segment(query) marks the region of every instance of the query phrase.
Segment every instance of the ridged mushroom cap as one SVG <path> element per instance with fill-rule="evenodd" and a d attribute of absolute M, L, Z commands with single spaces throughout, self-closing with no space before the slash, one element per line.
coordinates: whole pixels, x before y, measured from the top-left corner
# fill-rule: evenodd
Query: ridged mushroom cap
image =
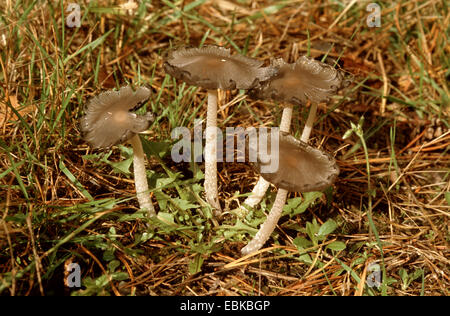
<path fill-rule="evenodd" d="M 268 138 L 268 145 L 269 153 L 268 157 L 273 157 L 270 159 L 261 159 L 259 151 L 257 161 L 252 164 L 256 171 L 266 180 L 279 188 L 287 190 L 291 192 L 306 192 L 319 191 L 323 190 L 332 184 L 339 174 L 339 168 L 334 158 L 329 154 L 295 138 L 287 133 L 279 132 L 279 138 L 278 155 L 272 155 L 271 148 L 271 137 Z M 264 165 L 271 165 L 271 159 L 279 159 L 278 166 L 278 170 L 272 173 L 264 173 L 260 171 Z M 250 150 L 258 150 L 250 145 Z"/>
<path fill-rule="evenodd" d="M 84 134 L 84 139 L 88 142 L 95 148 L 105 148 L 120 143 L 124 143 L 136 134 L 149 128 L 150 124 L 153 120 L 153 115 L 149 112 L 144 115 L 138 115 L 129 111 L 137 109 L 148 100 L 151 94 L 151 90 L 145 87 L 139 87 L 134 92 L 130 86 L 126 86 L 117 91 L 106 91 L 90 99 L 85 109 L 85 115 L 81 118 L 80 123 L 81 129 Z"/>
<path fill-rule="evenodd" d="M 326 101 L 341 88 L 349 82 L 344 80 L 343 73 L 329 65 L 305 56 L 301 56 L 296 62 L 291 64 L 287 63 L 282 58 L 271 61 L 272 67 L 278 69 L 277 74 L 268 80 L 249 92 L 249 96 L 258 99 L 271 99 L 277 101 L 298 105 L 305 105 L 308 100 L 317 103 Z"/>
<path fill-rule="evenodd" d="M 164 63 L 164 68 L 167 73 L 191 85 L 198 86 L 208 89 L 220 89 L 224 90 L 243 89 L 249 89 L 255 86 L 261 81 L 266 80 L 275 73 L 272 67 L 262 67 L 263 62 L 240 55 L 230 55 L 230 49 L 217 46 L 207 46 L 200 48 L 184 48 L 170 52 Z"/>

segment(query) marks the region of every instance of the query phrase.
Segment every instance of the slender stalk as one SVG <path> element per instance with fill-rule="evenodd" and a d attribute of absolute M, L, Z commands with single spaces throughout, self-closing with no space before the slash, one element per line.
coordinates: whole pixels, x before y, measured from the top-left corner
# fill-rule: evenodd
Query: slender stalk
<path fill-rule="evenodd" d="M 374 234 L 380 251 L 382 266 L 382 282 L 381 287 L 383 296 L 387 296 L 387 277 L 385 265 L 383 246 L 381 241 L 377 230 L 375 225 L 373 221 L 372 212 L 372 199 L 371 178 L 369 156 L 368 149 L 365 141 L 364 136 L 361 125 L 358 125 L 358 129 L 357 129 L 356 133 L 360 139 L 363 147 L 366 161 L 366 166 L 368 178 L 368 210 L 367 214 L 369 222 L 369 242 Z"/>
<path fill-rule="evenodd" d="M 251 193 L 245 200 L 237 212 L 238 216 L 240 217 L 244 217 L 247 215 L 248 211 L 247 206 L 252 208 L 259 204 L 263 198 L 267 190 L 270 185 L 270 182 L 269 182 L 262 177 L 260 176 Z"/>
<path fill-rule="evenodd" d="M 305 126 L 302 132 L 301 139 L 304 142 L 308 142 L 313 126 L 316 117 L 317 109 L 317 105 L 316 103 L 312 103 Z"/>
<path fill-rule="evenodd" d="M 146 173 L 145 164 L 145 155 L 143 150 L 142 143 L 138 134 L 137 134 L 129 140 L 133 148 L 134 155 L 133 159 L 134 173 L 134 177 L 137 197 L 139 204 L 140 208 L 148 210 L 149 216 L 155 216 L 156 214 L 150 197 L 149 190 Z"/>
<path fill-rule="evenodd" d="M 280 131 L 283 132 L 289 133 L 290 129 L 291 121 L 292 120 L 293 106 L 291 105 L 287 106 L 286 106 L 283 111 L 281 120 L 280 125 Z"/>
<path fill-rule="evenodd" d="M 248 209 L 244 206 L 248 206 L 252 208 L 259 204 L 264 196 L 270 184 L 270 183 L 260 176 L 250 195 L 246 199 L 240 209 L 238 213 L 239 217 L 244 217 L 248 213 Z M 292 106 L 288 106 L 284 108 L 280 124 L 280 131 L 289 132 L 292 116 L 293 108 Z"/>
<path fill-rule="evenodd" d="M 279 189 L 274 203 L 272 209 L 267 217 L 266 221 L 262 224 L 259 230 L 255 236 L 245 247 L 241 249 L 241 254 L 246 255 L 252 253 L 260 249 L 268 239 L 273 231 L 281 215 L 282 210 L 286 200 L 287 191 L 283 189 Z"/>
<path fill-rule="evenodd" d="M 288 193 L 288 191 L 283 189 L 279 189 L 277 193 L 276 198 L 273 205 L 271 210 L 265 222 L 261 226 L 254 238 L 250 241 L 248 245 L 244 247 L 240 252 L 244 255 L 249 254 L 256 251 L 260 249 L 269 238 L 276 226 L 282 213 L 284 205 L 285 205 Z M 316 114 L 317 107 L 314 103 L 311 107 L 302 135 L 301 140 L 305 142 L 308 141 Z M 280 131 L 289 132 L 289 125 L 282 121 L 282 124 L 280 124 Z M 286 125 L 288 126 L 286 130 Z"/>
<path fill-rule="evenodd" d="M 216 210 L 216 213 L 220 214 L 221 210 L 220 204 L 218 200 L 217 175 L 217 103 L 218 95 L 217 90 L 208 90 L 208 101 L 207 110 L 206 131 L 205 154 L 205 180 L 204 184 L 207 202 Z"/>

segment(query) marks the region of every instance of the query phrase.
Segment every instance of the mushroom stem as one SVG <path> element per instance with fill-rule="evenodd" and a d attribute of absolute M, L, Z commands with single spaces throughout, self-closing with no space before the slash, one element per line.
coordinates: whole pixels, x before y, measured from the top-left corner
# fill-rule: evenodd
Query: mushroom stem
<path fill-rule="evenodd" d="M 263 198 L 267 190 L 270 185 L 270 182 L 269 182 L 262 177 L 260 176 L 252 191 L 237 211 L 237 215 L 240 217 L 245 217 L 248 213 L 248 209 L 245 207 L 247 206 L 252 208 L 259 204 Z"/>
<path fill-rule="evenodd" d="M 283 132 L 289 133 L 291 122 L 293 110 L 293 106 L 292 105 L 288 105 L 290 106 L 285 107 L 283 111 L 281 120 L 280 125 L 280 131 Z"/>
<path fill-rule="evenodd" d="M 263 198 L 270 184 L 270 183 L 261 176 L 260 176 L 250 195 L 246 199 L 237 214 L 241 217 L 245 217 L 249 210 L 244 206 L 248 206 L 252 208 L 259 204 Z M 283 109 L 282 117 L 280 124 L 280 131 L 285 132 L 289 132 L 292 116 L 293 110 L 293 106 L 289 105 Z"/>
<path fill-rule="evenodd" d="M 204 184 L 207 202 L 220 214 L 221 209 L 218 199 L 217 176 L 217 104 L 218 94 L 217 90 L 208 90 L 207 118 L 206 123 L 206 131 L 205 154 L 205 180 Z"/>
<path fill-rule="evenodd" d="M 310 110 L 307 120 L 305 124 L 305 126 L 302 132 L 301 139 L 303 142 L 307 143 L 309 139 L 313 126 L 316 117 L 317 109 L 317 103 L 313 102 L 310 108 Z"/>
<path fill-rule="evenodd" d="M 241 254 L 246 255 L 252 253 L 260 249 L 264 244 L 270 236 L 274 229 L 281 215 L 283 207 L 286 201 L 287 191 L 283 189 L 279 189 L 274 203 L 272 209 L 267 217 L 266 221 L 262 224 L 259 230 L 253 239 L 245 247 L 241 249 Z"/>
<path fill-rule="evenodd" d="M 134 177 L 137 197 L 139 204 L 140 208 L 147 209 L 149 216 L 155 216 L 156 214 L 150 197 L 149 190 L 146 173 L 145 164 L 145 155 L 143 150 L 142 143 L 138 134 L 136 134 L 128 141 L 132 144 L 134 154 L 133 158 L 134 172 Z"/>
<path fill-rule="evenodd" d="M 261 226 L 259 230 L 255 236 L 241 251 L 242 254 L 245 255 L 252 253 L 260 249 L 269 238 L 276 226 L 281 216 L 283 208 L 285 204 L 287 199 L 288 191 L 284 189 L 279 189 L 277 193 L 276 198 L 273 205 L 271 210 L 268 215 L 266 220 Z M 305 126 L 302 133 L 301 140 L 307 142 L 310 136 L 310 135 L 314 121 L 316 115 L 317 107 L 316 103 L 313 103 L 310 110 Z M 289 125 L 282 125 L 284 123 L 282 120 L 282 124 L 280 124 L 280 130 L 284 132 L 289 132 Z M 287 130 L 283 130 L 282 127 L 284 128 L 288 126 Z M 291 108 L 291 114 L 292 112 L 292 106 Z"/>

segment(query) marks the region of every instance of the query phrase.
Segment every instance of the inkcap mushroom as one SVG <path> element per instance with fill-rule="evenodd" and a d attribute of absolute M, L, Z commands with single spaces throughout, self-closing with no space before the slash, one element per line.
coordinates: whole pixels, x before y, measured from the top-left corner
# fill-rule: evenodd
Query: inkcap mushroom
<path fill-rule="evenodd" d="M 273 159 L 278 159 L 278 170 L 270 173 L 260 173 L 263 178 L 274 185 L 279 189 L 273 206 L 266 220 L 261 226 L 254 238 L 240 251 L 244 255 L 252 253 L 260 249 L 268 239 L 275 228 L 281 215 L 286 199 L 287 192 L 303 192 L 320 191 L 331 185 L 335 180 L 339 173 L 339 169 L 334 158 L 326 152 L 313 147 L 302 141 L 284 132 L 280 132 L 278 144 L 278 152 L 267 155 Z M 272 165 L 271 159 L 263 161 L 259 160 L 252 164 L 259 173 L 263 165 Z M 249 148 L 259 153 L 258 148 Z M 272 149 L 271 143 L 268 148 Z"/>
<path fill-rule="evenodd" d="M 130 86 L 126 86 L 117 91 L 106 91 L 90 99 L 85 109 L 85 114 L 80 120 L 81 129 L 84 134 L 84 138 L 89 144 L 95 148 L 107 148 L 114 145 L 127 142 L 131 143 L 134 153 L 133 160 L 135 185 L 140 208 L 147 210 L 150 216 L 155 216 L 155 211 L 150 197 L 145 168 L 145 159 L 141 141 L 138 133 L 147 130 L 154 119 L 150 111 L 143 115 L 138 115 L 130 111 L 136 110 L 142 106 L 149 98 L 151 94 L 150 89 L 143 87 L 139 87 L 134 91 Z"/>

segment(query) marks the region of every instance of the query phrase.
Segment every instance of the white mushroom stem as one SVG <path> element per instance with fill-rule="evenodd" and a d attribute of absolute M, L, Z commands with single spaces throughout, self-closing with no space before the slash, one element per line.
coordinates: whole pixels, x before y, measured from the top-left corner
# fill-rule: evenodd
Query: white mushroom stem
<path fill-rule="evenodd" d="M 208 90 L 207 118 L 206 123 L 206 131 L 205 154 L 205 180 L 204 184 L 207 201 L 219 214 L 221 210 L 218 198 L 217 177 L 217 104 L 218 94 L 217 90 Z"/>
<path fill-rule="evenodd" d="M 248 209 L 244 206 L 248 206 L 252 208 L 259 204 L 263 198 L 270 184 L 267 180 L 260 176 L 250 195 L 246 199 L 243 204 L 240 208 L 238 215 L 243 217 L 248 213 Z M 280 131 L 285 131 L 289 133 L 292 116 L 293 108 L 292 106 L 288 106 L 283 109 L 282 117 L 280 124 Z"/>
<path fill-rule="evenodd" d="M 273 205 L 271 210 L 265 222 L 261 226 L 259 230 L 255 236 L 241 251 L 242 255 L 247 255 L 259 250 L 269 238 L 276 226 L 281 216 L 284 206 L 286 202 L 288 191 L 284 189 L 279 189 L 277 193 L 276 198 Z M 302 141 L 307 142 L 309 138 L 315 118 L 317 109 L 317 105 L 313 104 L 310 109 L 310 110 L 301 138 Z M 280 124 L 280 130 L 283 131 L 289 132 L 289 124 L 287 130 L 282 130 L 287 126 Z"/>
<path fill-rule="evenodd" d="M 133 159 L 134 171 L 134 176 L 137 198 L 141 209 L 147 209 L 149 216 L 155 216 L 156 214 L 150 197 L 148 183 L 146 174 L 145 163 L 145 155 L 143 150 L 142 143 L 138 134 L 135 134 L 129 141 L 133 148 L 134 155 Z"/>
<path fill-rule="evenodd" d="M 303 142 L 307 143 L 309 139 L 313 126 L 316 117 L 317 109 L 317 105 L 316 103 L 312 103 L 308 117 L 304 128 L 302 132 L 301 139 Z"/>

